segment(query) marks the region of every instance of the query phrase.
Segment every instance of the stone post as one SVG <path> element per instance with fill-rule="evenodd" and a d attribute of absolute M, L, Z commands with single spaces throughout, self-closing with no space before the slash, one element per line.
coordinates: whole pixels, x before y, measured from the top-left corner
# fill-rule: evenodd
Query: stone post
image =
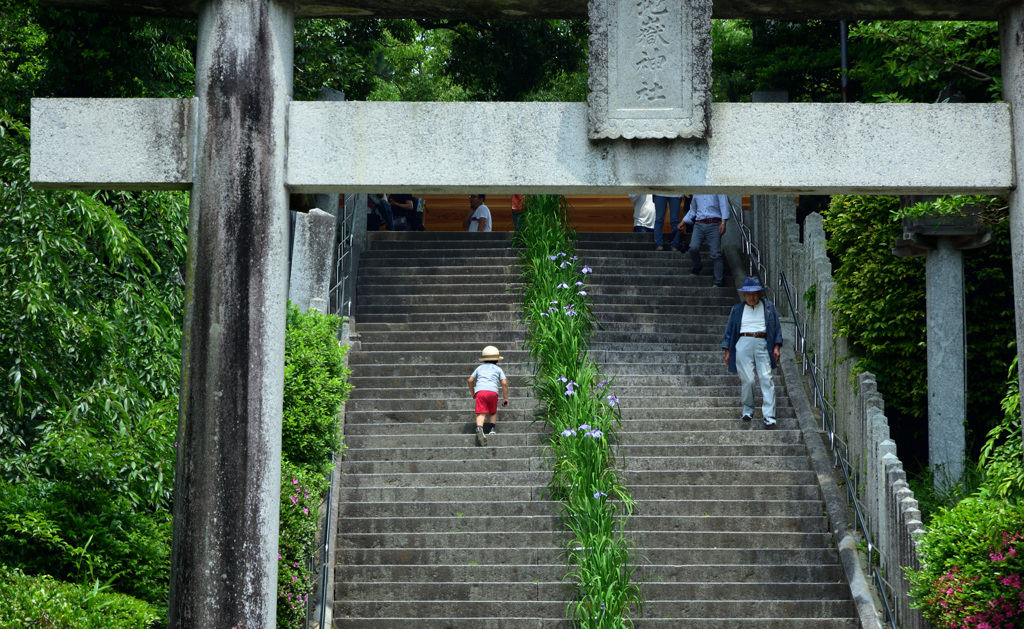
<path fill-rule="evenodd" d="M 1012 143 L 1016 157 L 1014 164 L 1014 179 L 1018 185 L 1009 193 L 1009 206 L 1014 285 L 1014 299 L 1017 335 L 1018 371 L 1022 391 L 1024 391 L 1024 191 L 1019 187 L 1024 179 L 1024 3 L 1018 3 L 1004 11 L 1000 21 L 1001 59 L 1003 86 L 1003 99 L 1011 104 Z"/>
<path fill-rule="evenodd" d="M 926 287 L 928 419 L 929 460 L 936 488 L 945 485 L 953 487 L 961 478 L 965 453 L 965 429 L 966 405 L 964 311 L 964 280 L 962 254 L 954 245 L 953 237 L 936 237 L 936 247 L 926 254 Z"/>
<path fill-rule="evenodd" d="M 335 229 L 335 217 L 328 213 L 315 208 L 305 214 L 301 213 L 296 217 L 293 258 L 289 283 L 289 300 L 304 312 L 310 309 L 314 301 L 320 306 L 313 309 L 325 311 L 327 298 L 330 287 Z"/>
<path fill-rule="evenodd" d="M 196 69 L 196 108 L 195 169 L 190 204 L 188 261 L 171 562 L 169 620 L 170 628 L 267 628 L 276 625 L 276 595 L 287 256 L 288 248 L 288 198 L 285 186 L 286 116 L 292 88 L 294 5 L 272 0 L 208 0 L 199 9 Z"/>

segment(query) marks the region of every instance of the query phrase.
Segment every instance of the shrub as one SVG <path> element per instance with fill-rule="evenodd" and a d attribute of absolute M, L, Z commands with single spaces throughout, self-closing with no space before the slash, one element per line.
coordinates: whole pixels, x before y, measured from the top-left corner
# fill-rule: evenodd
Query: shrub
<path fill-rule="evenodd" d="M 1012 505 L 1004 501 L 969 497 L 950 510 L 944 510 L 933 519 L 932 526 L 922 540 L 921 550 L 923 569 L 910 573 L 912 605 L 922 610 L 926 618 L 940 629 L 1011 629 L 1024 626 L 1024 504 Z"/>
<path fill-rule="evenodd" d="M 328 483 L 325 477 L 285 462 L 282 467 L 278 579 L 277 626 L 283 628 L 303 627 L 308 597 L 314 589 L 315 575 L 308 570 L 307 563 L 318 547 L 317 542 L 320 497 L 326 490 Z"/>
<path fill-rule="evenodd" d="M 1024 462 L 1021 457 L 1022 447 L 1022 432 L 1017 358 L 1014 358 L 1009 369 L 1007 384 L 1007 392 L 1002 403 L 1004 414 L 1004 420 L 989 432 L 987 441 L 982 450 L 979 464 L 987 475 L 984 492 L 991 493 L 994 497 L 1019 502 L 1024 496 Z"/>
<path fill-rule="evenodd" d="M 331 471 L 332 454 L 342 448 L 339 426 L 339 409 L 348 398 L 351 387 L 347 380 L 350 371 L 344 363 L 347 346 L 339 345 L 336 335 L 340 320 L 337 316 L 323 314 L 314 310 L 304 313 L 289 303 L 287 326 L 283 417 L 282 468 L 279 539 L 277 626 L 283 629 L 303 627 L 308 597 L 314 590 L 314 575 L 309 572 L 307 563 L 316 550 L 321 497 L 329 485 L 326 477 Z"/>
<path fill-rule="evenodd" d="M 48 627 L 54 629 L 148 629 L 160 621 L 160 614 L 144 602 L 127 596 L 109 592 L 97 582 L 91 585 L 79 585 L 60 582 L 48 576 L 34 577 L 25 575 L 22 571 L 0 564 L 0 627 Z"/>
<path fill-rule="evenodd" d="M 295 305 L 289 304 L 286 340 L 282 454 L 285 461 L 311 467 L 326 474 L 332 453 L 340 448 L 340 436 L 338 432 L 338 414 L 340 406 L 347 400 L 352 385 L 346 381 L 350 372 L 344 362 L 347 346 L 339 345 L 336 336 L 340 321 L 337 316 L 322 314 L 314 310 L 302 314 Z"/>

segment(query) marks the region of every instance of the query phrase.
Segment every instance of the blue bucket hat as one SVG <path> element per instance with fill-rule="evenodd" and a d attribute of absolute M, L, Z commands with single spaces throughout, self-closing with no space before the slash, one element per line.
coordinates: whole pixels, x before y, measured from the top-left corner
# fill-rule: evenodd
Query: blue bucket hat
<path fill-rule="evenodd" d="M 746 277 L 743 285 L 741 289 L 738 289 L 742 292 L 762 292 L 765 290 L 757 277 Z"/>

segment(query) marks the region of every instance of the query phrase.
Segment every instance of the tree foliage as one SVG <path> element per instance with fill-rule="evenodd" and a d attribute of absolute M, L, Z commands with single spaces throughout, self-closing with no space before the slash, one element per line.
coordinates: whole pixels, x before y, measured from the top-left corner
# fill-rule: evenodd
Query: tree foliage
<path fill-rule="evenodd" d="M 851 339 L 853 353 L 863 357 L 857 368 L 876 373 L 897 442 L 918 460 L 926 461 L 927 378 L 925 268 L 924 258 L 897 258 L 890 252 L 896 238 L 902 236 L 902 225 L 892 218 L 901 216 L 897 197 L 835 196 L 825 216 L 825 226 L 829 233 L 828 250 L 838 261 L 833 275 L 836 285 L 832 307 L 836 320 L 836 332 Z M 976 453 L 982 436 L 1001 420 L 1000 402 L 1005 393 L 1002 372 L 1013 356 L 1014 326 L 1011 253 L 1008 222 L 1003 216 L 991 224 L 994 242 L 983 248 L 964 252 L 967 358 L 968 427 Z"/>
<path fill-rule="evenodd" d="M 841 100 L 840 81 L 840 36 L 838 23 L 818 20 L 787 22 L 771 20 L 716 20 L 712 26 L 713 58 L 712 92 L 716 101 L 736 102 L 749 101 L 751 93 L 757 90 L 787 90 L 790 102 L 835 102 Z"/>
<path fill-rule="evenodd" d="M 864 93 L 874 100 L 892 102 L 934 102 L 947 99 L 953 102 L 989 102 L 1001 98 L 1001 81 L 998 25 L 994 22 L 947 21 L 943 22 L 891 21 L 887 22 L 865 22 L 853 25 L 850 30 L 851 40 L 872 45 L 858 46 L 859 56 L 850 75 L 862 84 Z"/>

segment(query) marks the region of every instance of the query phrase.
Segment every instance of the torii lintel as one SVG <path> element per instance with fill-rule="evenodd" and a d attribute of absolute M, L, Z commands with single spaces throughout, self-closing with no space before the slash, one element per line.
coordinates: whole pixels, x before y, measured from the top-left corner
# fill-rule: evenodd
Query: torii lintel
<path fill-rule="evenodd" d="M 744 18 L 798 20 L 802 19 L 895 20 L 997 20 L 1003 11 L 1015 3 L 1010 0 L 776 0 L 769 2 L 758 0 L 715 0 L 713 14 L 716 19 Z M 417 0 L 413 2 L 406 0 L 297 0 L 294 4 L 296 17 L 373 18 L 478 19 L 527 18 L 587 18 L 587 0 L 550 0 L 543 2 L 532 0 Z M 201 1 L 193 0 L 42 0 L 45 5 L 153 16 L 195 18 Z"/>

